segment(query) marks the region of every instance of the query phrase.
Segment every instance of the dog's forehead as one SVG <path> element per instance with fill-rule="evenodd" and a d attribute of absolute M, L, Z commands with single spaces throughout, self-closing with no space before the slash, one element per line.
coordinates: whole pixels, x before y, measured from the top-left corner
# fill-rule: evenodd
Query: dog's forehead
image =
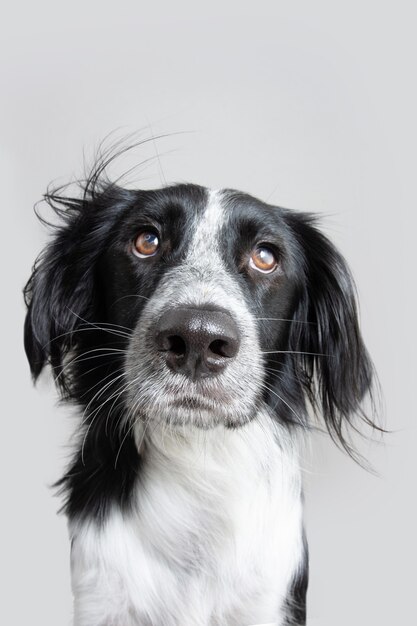
<path fill-rule="evenodd" d="M 252 230 L 264 230 L 268 228 L 273 230 L 282 226 L 281 210 L 241 191 L 230 189 L 211 189 L 194 185 L 180 185 L 173 188 L 168 188 L 161 194 L 157 194 L 157 204 L 162 210 L 162 218 L 169 214 L 172 216 L 171 210 L 173 206 L 177 208 L 178 212 L 174 212 L 173 227 L 182 224 L 188 229 L 188 235 L 195 234 L 195 239 L 204 242 L 215 239 L 229 226 L 237 231 L 240 226 L 250 225 Z"/>
<path fill-rule="evenodd" d="M 261 227 L 266 221 L 272 223 L 279 223 L 280 219 L 280 210 L 276 207 L 267 204 L 258 199 L 243 192 L 231 189 L 211 189 L 205 188 L 206 193 L 204 205 L 198 207 L 195 213 L 195 218 L 198 223 L 202 223 L 207 231 L 214 232 L 227 224 L 236 224 L 250 220 L 256 223 Z"/>
<path fill-rule="evenodd" d="M 241 191 L 223 188 L 216 190 L 192 184 L 181 184 L 148 192 L 138 192 L 137 198 L 135 202 L 133 215 L 151 218 L 173 230 L 181 229 L 184 235 L 192 235 L 197 229 L 202 237 L 213 239 L 224 227 L 229 226 L 237 228 L 250 224 L 252 230 L 260 230 L 280 228 L 282 221 L 281 209 L 266 203 Z"/>
<path fill-rule="evenodd" d="M 195 228 L 192 240 L 192 248 L 201 247 L 207 248 L 207 244 L 215 243 L 227 219 L 227 209 L 223 202 L 222 192 L 215 190 L 207 190 L 207 197 L 206 204 L 203 211 L 195 214 L 194 226 Z"/>

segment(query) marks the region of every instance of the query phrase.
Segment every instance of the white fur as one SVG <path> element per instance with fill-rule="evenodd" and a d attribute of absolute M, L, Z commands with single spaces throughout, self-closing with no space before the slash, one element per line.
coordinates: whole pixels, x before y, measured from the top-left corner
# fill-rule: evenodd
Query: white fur
<path fill-rule="evenodd" d="M 72 525 L 72 568 L 76 626 L 242 626 L 270 622 L 278 626 L 283 623 L 282 604 L 289 582 L 296 571 L 302 553 L 300 483 L 296 454 L 285 440 L 285 431 L 279 429 L 264 412 L 254 421 L 235 431 L 219 427 L 206 431 L 188 428 L 171 430 L 159 426 L 148 436 L 142 478 L 137 484 L 135 504 L 130 512 L 123 514 L 116 507 L 102 527 L 91 522 Z M 277 445 L 277 436 L 283 445 Z"/>
<path fill-rule="evenodd" d="M 126 363 L 127 392 L 130 410 L 125 416 L 132 426 L 138 448 L 144 458 L 131 511 L 123 513 L 115 506 L 103 526 L 90 522 L 72 524 L 72 568 L 76 626 L 245 626 L 269 622 L 280 626 L 284 621 L 283 604 L 288 587 L 302 558 L 302 527 L 301 484 L 294 441 L 268 416 L 267 407 L 259 407 L 258 394 L 264 375 L 255 321 L 249 311 L 239 287 L 224 265 L 219 247 L 219 231 L 228 222 L 221 192 L 210 192 L 204 214 L 198 218 L 187 256 L 182 265 L 167 272 L 146 305 L 130 342 Z M 152 325 L 164 311 L 172 307 L 214 305 L 226 308 L 239 326 L 241 341 L 238 355 L 222 374 L 212 380 L 192 382 L 168 370 L 150 338 Z M 216 413 L 210 410 L 173 409 L 171 402 L 182 393 L 199 395 L 218 408 Z M 240 426 L 232 430 L 225 428 L 225 420 Z M 221 404 L 216 399 L 221 393 L 225 399 Z"/>

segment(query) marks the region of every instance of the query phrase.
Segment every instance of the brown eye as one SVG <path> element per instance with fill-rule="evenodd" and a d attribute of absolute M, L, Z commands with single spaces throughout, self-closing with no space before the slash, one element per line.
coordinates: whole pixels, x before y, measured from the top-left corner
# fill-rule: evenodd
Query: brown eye
<path fill-rule="evenodd" d="M 137 256 L 141 258 L 145 258 L 155 255 L 159 248 L 159 240 L 158 236 L 154 233 L 150 231 L 144 231 L 139 234 L 134 242 L 133 249 L 133 253 Z"/>
<path fill-rule="evenodd" d="M 274 253 L 270 248 L 266 246 L 260 245 L 253 249 L 250 259 L 249 264 L 252 268 L 258 271 L 265 273 L 270 273 L 274 271 L 278 265 L 278 261 Z"/>

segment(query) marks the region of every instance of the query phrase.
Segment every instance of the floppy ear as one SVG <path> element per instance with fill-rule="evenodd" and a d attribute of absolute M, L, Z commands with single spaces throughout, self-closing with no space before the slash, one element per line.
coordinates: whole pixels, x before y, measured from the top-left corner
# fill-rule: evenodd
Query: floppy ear
<path fill-rule="evenodd" d="M 48 360 L 54 368 L 62 366 L 65 355 L 71 347 L 73 331 L 82 323 L 81 318 L 88 317 L 88 310 L 91 306 L 93 295 L 93 260 L 83 241 L 86 221 L 81 214 L 76 217 L 72 216 L 59 230 L 36 262 L 24 292 L 28 309 L 25 322 L 24 337 L 25 348 L 33 376 L 36 380 Z"/>
<path fill-rule="evenodd" d="M 295 313 L 295 319 L 303 323 L 292 323 L 290 338 L 290 350 L 302 352 L 298 360 L 299 374 L 311 403 L 316 410 L 321 413 L 332 438 L 339 442 L 351 455 L 355 454 L 345 435 L 344 426 L 348 424 L 353 425 L 353 417 L 358 416 L 370 426 L 376 427 L 360 406 L 366 393 L 372 394 L 373 367 L 360 333 L 354 283 L 345 260 L 328 239 L 315 228 L 313 216 L 306 214 L 292 214 L 291 225 L 303 250 L 305 273 L 305 280 L 299 305 Z"/>
<path fill-rule="evenodd" d="M 45 199 L 64 222 L 56 231 L 52 240 L 47 246 L 36 262 L 29 280 L 24 290 L 25 301 L 28 308 L 24 331 L 24 345 L 35 382 L 47 362 L 59 370 L 62 366 L 65 356 L 74 345 L 75 339 L 75 332 L 83 323 L 92 321 L 95 299 L 95 267 L 110 229 L 113 225 L 118 203 L 120 208 L 121 197 L 117 197 L 117 187 L 109 187 L 98 195 L 87 188 L 82 199 L 67 198 L 57 193 L 46 194 Z M 61 376 L 58 381 L 63 391 L 67 391 L 65 376 Z"/>

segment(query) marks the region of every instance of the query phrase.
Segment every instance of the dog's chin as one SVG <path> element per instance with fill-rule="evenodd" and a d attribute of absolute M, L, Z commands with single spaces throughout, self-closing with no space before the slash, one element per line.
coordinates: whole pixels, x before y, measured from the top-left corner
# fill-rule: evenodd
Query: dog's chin
<path fill-rule="evenodd" d="M 255 412 L 253 408 L 237 406 L 232 402 L 228 404 L 191 396 L 161 398 L 156 406 L 142 407 L 143 413 L 141 417 L 141 423 L 151 423 L 166 424 L 168 428 L 182 428 L 187 427 L 207 430 L 222 426 L 226 428 L 238 428 L 248 423 L 253 419 Z"/>

